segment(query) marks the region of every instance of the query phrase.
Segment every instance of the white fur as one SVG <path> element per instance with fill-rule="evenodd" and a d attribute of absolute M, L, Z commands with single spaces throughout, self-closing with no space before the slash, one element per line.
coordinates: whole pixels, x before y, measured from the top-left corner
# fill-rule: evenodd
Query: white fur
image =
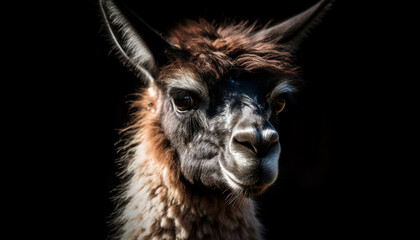
<path fill-rule="evenodd" d="M 169 81 L 168 86 L 170 88 L 178 88 L 192 91 L 198 93 L 202 99 L 206 104 L 206 106 L 209 102 L 208 96 L 209 96 L 208 90 L 206 86 L 200 79 L 197 75 L 191 72 L 187 71 L 178 71 L 180 72 L 176 73 L 174 78 Z"/>
<path fill-rule="evenodd" d="M 278 96 L 284 93 L 292 93 L 296 91 L 295 87 L 288 83 L 290 82 L 286 80 L 281 82 L 272 90 L 268 97 L 272 100 L 276 99 Z"/>

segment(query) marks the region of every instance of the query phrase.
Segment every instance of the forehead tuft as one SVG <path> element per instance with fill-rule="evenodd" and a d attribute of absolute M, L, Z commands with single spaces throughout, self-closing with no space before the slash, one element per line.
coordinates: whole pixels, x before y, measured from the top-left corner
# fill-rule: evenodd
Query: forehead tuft
<path fill-rule="evenodd" d="M 185 70 L 180 70 L 175 72 L 167 79 L 165 79 L 168 88 L 171 89 L 176 88 L 188 90 L 193 91 L 201 95 L 202 96 L 208 96 L 208 90 L 205 83 L 203 82 L 201 78 L 192 72 L 184 69 Z"/>
<path fill-rule="evenodd" d="M 265 72 L 273 74 L 282 74 L 292 75 L 296 74 L 297 69 L 292 63 L 292 56 L 285 46 L 277 43 L 276 39 L 265 38 L 259 35 L 257 36 L 253 34 L 261 29 L 254 24 L 250 24 L 245 22 L 229 25 L 220 25 L 212 24 L 203 19 L 196 21 L 189 20 L 181 24 L 170 32 L 168 39 L 169 41 L 180 48 L 185 54 L 182 56 L 175 55 L 169 56 L 172 60 L 172 67 L 190 69 L 202 77 L 206 79 L 210 78 L 219 79 L 233 72 L 245 72 L 250 73 Z"/>

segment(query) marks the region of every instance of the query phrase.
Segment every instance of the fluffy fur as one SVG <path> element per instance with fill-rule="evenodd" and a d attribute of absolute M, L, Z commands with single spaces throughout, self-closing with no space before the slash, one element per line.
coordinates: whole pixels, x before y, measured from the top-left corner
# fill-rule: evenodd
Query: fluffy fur
<path fill-rule="evenodd" d="M 242 22 L 234 25 L 222 25 L 217 27 L 203 19 L 197 21 L 188 20 L 181 24 L 170 33 L 168 40 L 186 53 L 182 59 L 177 56 L 172 57 L 172 64 L 164 67 L 163 72 L 172 70 L 176 71 L 183 68 L 192 68 L 194 72 L 199 73 L 201 77 L 208 78 L 219 79 L 226 75 L 236 72 L 268 72 L 274 74 L 295 74 L 297 69 L 292 63 L 292 55 L 286 45 L 278 44 L 278 39 L 261 35 L 257 36 L 255 34 L 256 30 L 259 30 L 256 23 L 250 24 L 246 22 Z"/>

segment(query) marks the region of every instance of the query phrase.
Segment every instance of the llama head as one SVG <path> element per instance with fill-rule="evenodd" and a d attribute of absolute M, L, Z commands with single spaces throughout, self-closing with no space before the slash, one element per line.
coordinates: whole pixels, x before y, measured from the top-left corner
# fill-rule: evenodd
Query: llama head
<path fill-rule="evenodd" d="M 279 141 L 278 125 L 286 102 L 286 97 L 294 91 L 298 79 L 296 69 L 291 60 L 291 53 L 329 6 L 328 1 L 321 1 L 307 10 L 279 24 L 269 27 L 258 28 L 255 24 L 214 25 L 204 20 L 185 22 L 170 32 L 165 39 L 152 29 L 127 8 L 112 1 L 104 0 L 101 4 L 105 22 L 116 50 L 124 64 L 142 80 L 147 88 L 145 92 L 153 101 L 153 114 L 158 118 L 165 136 L 177 156 L 181 177 L 192 184 L 220 191 L 228 190 L 243 196 L 254 196 L 261 193 L 276 180 L 278 173 L 278 161 L 281 149 Z"/>

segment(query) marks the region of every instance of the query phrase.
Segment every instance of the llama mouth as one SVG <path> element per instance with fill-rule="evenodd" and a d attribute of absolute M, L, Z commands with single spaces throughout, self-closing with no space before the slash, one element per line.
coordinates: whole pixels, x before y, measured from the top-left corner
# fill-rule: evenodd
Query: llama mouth
<path fill-rule="evenodd" d="M 229 185 L 233 190 L 238 192 L 246 197 L 252 197 L 257 196 L 261 194 L 267 189 L 268 185 L 263 183 L 262 181 L 258 181 L 257 183 L 248 185 L 243 183 L 236 179 L 236 177 L 231 173 L 222 167 L 222 171 Z"/>
<path fill-rule="evenodd" d="M 235 182 L 240 188 L 239 190 L 240 194 L 244 195 L 246 197 L 253 197 L 261 195 L 267 188 L 268 186 L 264 184 L 260 184 L 246 185 Z M 234 181 L 233 178 L 232 181 Z"/>

